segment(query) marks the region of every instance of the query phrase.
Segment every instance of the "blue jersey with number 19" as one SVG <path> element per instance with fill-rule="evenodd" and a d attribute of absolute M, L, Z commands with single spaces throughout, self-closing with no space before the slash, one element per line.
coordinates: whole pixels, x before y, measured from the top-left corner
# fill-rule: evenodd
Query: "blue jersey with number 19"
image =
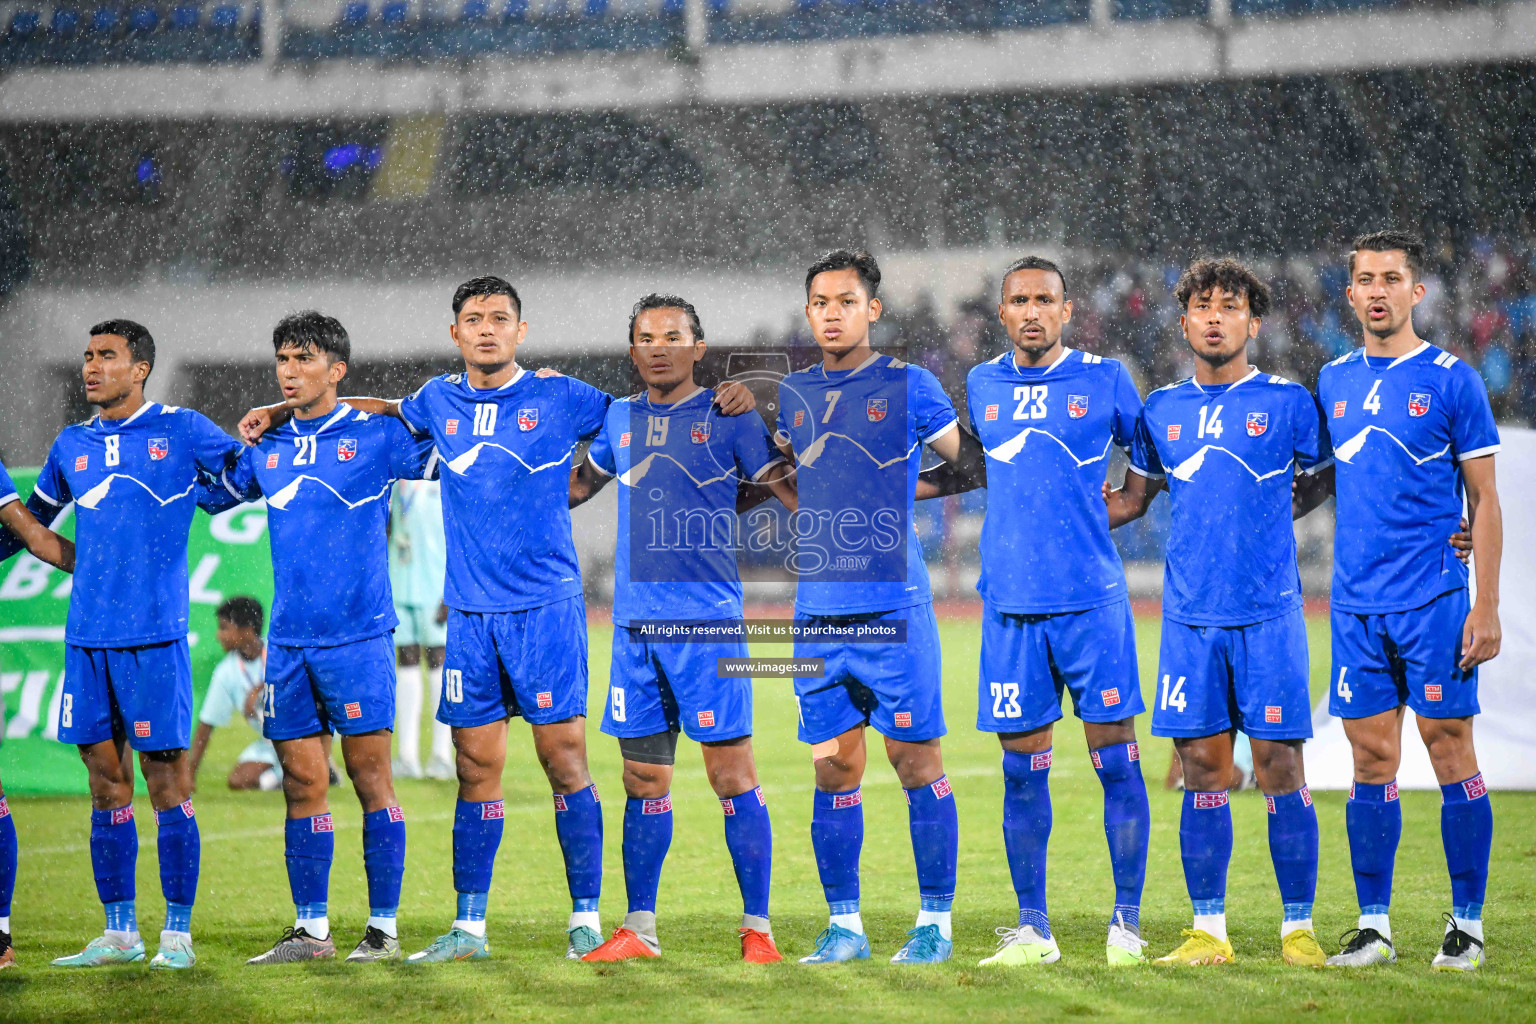
<path fill-rule="evenodd" d="M 1173 517 L 1167 546 L 1163 600 L 1165 619 L 1193 626 L 1232 626 L 1263 622 L 1300 607 L 1302 598 L 1292 520 L 1292 487 L 1296 473 L 1314 474 L 1332 462 L 1332 454 L 1316 400 L 1302 385 L 1255 370 L 1229 386 L 1201 386 L 1192 378 L 1158 389 L 1147 398 L 1129 458 L 1133 472 L 1168 481 Z"/>
<path fill-rule="evenodd" d="M 1337 509 L 1332 599 L 1334 609 L 1358 613 L 1385 613 L 1420 608 L 1442 594 L 1467 586 L 1468 572 L 1446 541 L 1458 529 L 1463 507 L 1462 461 L 1496 453 L 1501 447 L 1485 384 L 1476 370 L 1444 350 L 1425 343 L 1397 359 L 1368 358 L 1360 348 L 1325 366 L 1319 374 L 1319 394 L 1335 450 Z"/>
<path fill-rule="evenodd" d="M 1011 350 L 972 369 L 967 380 L 969 413 L 972 429 L 986 450 L 988 503 L 980 540 L 982 572 L 977 588 L 992 609 L 1011 614 L 1050 614 L 1091 609 L 1126 598 L 1125 571 L 1111 537 L 1102 490 L 1111 446 L 1130 447 L 1143 402 L 1121 362 L 1066 348 L 1050 367 L 1020 368 Z"/>
<path fill-rule="evenodd" d="M 611 396 L 575 378 L 560 376 L 542 378 L 523 369 L 500 388 L 481 390 L 470 385 L 462 372 L 435 377 L 399 405 L 402 418 L 417 436 L 430 435 L 438 449 L 447 556 L 444 603 L 458 611 L 491 613 L 528 610 L 581 595 L 582 589 L 569 512 L 569 472 L 573 446 L 601 429 Z"/>
<path fill-rule="evenodd" d="M 922 446 L 957 428 L 957 415 L 935 376 L 927 370 L 876 352 L 855 369 L 828 372 L 821 363 L 786 376 L 780 383 L 778 430 L 796 452 L 799 510 L 796 516 L 797 615 L 846 616 L 911 607 L 931 601 L 931 588 L 912 516 Z"/>

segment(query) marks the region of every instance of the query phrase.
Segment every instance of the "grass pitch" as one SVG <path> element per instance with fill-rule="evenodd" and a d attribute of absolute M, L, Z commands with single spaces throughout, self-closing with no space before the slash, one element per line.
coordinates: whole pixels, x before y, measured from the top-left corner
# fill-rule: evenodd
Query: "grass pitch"
<path fill-rule="evenodd" d="M 675 1022 L 769 1014 L 778 1020 L 1066 1017 L 1203 1021 L 1293 1019 L 1297 1013 L 1352 1020 L 1515 1020 L 1536 1018 L 1536 905 L 1529 873 L 1536 860 L 1536 795 L 1494 793 L 1497 821 L 1486 915 L 1490 952 L 1483 971 L 1471 977 L 1430 972 L 1450 891 L 1439 839 L 1438 794 L 1406 792 L 1393 915 L 1399 965 L 1363 975 L 1285 967 L 1279 959 L 1279 899 L 1267 851 L 1264 802 L 1255 792 L 1234 793 L 1235 852 L 1230 875 L 1228 924 L 1240 962 L 1225 967 L 1181 970 L 1107 968 L 1103 961 L 1103 930 L 1113 891 L 1101 823 L 1101 792 L 1070 714 L 1057 728 L 1049 900 L 1064 959 L 1048 967 L 994 971 L 974 966 L 993 949 L 993 927 L 1017 921 L 1000 833 L 1002 783 L 997 742 L 973 729 L 979 629 L 974 619 L 942 620 L 950 733 L 944 750 L 962 821 L 954 960 L 937 967 L 896 967 L 885 963 L 910 927 L 918 902 L 902 794 L 889 766 L 873 763 L 865 784 L 864 917 L 875 952 L 868 963 L 821 968 L 741 965 L 734 931 L 741 911 L 717 809 L 694 744 L 682 742 L 673 794 L 677 826 L 658 905 L 662 960 L 600 967 L 564 961 L 566 892 L 547 785 L 534 759 L 526 726 L 514 723 L 506 772 L 507 825 L 490 905 L 491 961 L 428 967 L 350 967 L 338 962 L 256 969 L 242 961 L 268 947 L 292 918 L 283 860 L 281 795 L 226 792 L 222 773 L 248 737 L 240 725 L 216 733 L 197 799 L 203 846 L 201 885 L 193 925 L 199 964 L 188 974 L 151 973 L 144 965 L 89 971 L 51 970 L 48 959 L 77 951 L 103 923 L 91 880 L 86 799 L 11 798 L 22 849 L 13 920 L 19 967 L 0 973 L 0 1021 L 129 1019 L 276 1021 L 667 1019 Z M 807 748 L 794 741 L 794 705 L 786 682 L 758 683 L 756 755 L 776 834 L 772 912 L 778 944 L 790 959 L 808 952 L 826 917 L 809 841 L 812 776 Z M 455 790 L 449 783 L 403 782 L 397 786 L 411 831 L 400 919 L 402 944 L 415 951 L 447 928 L 453 914 L 450 833 Z M 1149 738 L 1145 715 L 1139 725 L 1154 818 L 1142 927 L 1154 956 L 1171 950 L 1189 919 L 1177 846 L 1179 797 L 1160 789 L 1170 744 Z M 331 792 L 338 836 L 329 915 L 342 955 L 360 936 L 367 909 L 361 855 L 361 814 L 350 790 Z M 1355 920 L 1342 793 L 1317 793 L 1323 852 L 1315 920 L 1326 947 Z M 605 927 L 617 925 L 625 906 L 619 847 L 623 798 L 616 744 L 589 725 L 592 770 L 606 802 Z M 141 925 L 152 951 L 162 912 L 151 810 L 142 793 L 137 802 L 141 847 L 138 884 Z M 604 702 L 609 629 L 596 625 L 592 635 L 592 708 Z M 1150 707 L 1158 628 L 1151 618 L 1139 623 L 1144 692 Z M 1312 622 L 1313 679 L 1327 679 L 1327 626 Z"/>

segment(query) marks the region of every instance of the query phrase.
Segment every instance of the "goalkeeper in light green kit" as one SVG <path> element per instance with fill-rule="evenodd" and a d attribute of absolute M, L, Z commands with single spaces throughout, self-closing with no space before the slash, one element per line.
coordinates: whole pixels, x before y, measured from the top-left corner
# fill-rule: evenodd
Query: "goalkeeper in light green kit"
<path fill-rule="evenodd" d="M 442 603 L 446 565 L 446 552 L 439 483 L 426 480 L 398 480 L 391 500 L 389 572 L 398 624 L 394 636 L 397 654 L 396 722 L 397 756 L 393 766 L 395 777 L 453 780 L 456 776 L 450 727 L 434 719 L 441 690 L 446 641 L 446 608 Z M 425 650 L 430 713 L 434 716 L 431 755 L 423 772 L 419 752 L 422 693 L 421 662 Z"/>

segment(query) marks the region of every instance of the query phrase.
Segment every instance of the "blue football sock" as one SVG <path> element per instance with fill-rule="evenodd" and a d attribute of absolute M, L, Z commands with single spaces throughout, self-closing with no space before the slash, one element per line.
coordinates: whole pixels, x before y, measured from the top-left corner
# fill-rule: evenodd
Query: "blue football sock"
<path fill-rule="evenodd" d="M 1358 903 L 1361 915 L 1387 915 L 1390 905 L 1396 854 L 1402 833 L 1402 815 L 1396 780 L 1381 785 L 1353 782 L 1346 806 L 1346 825 Z"/>
<path fill-rule="evenodd" d="M 1269 846 L 1282 903 L 1285 922 L 1310 922 L 1315 898 L 1318 869 L 1319 835 L 1317 816 L 1307 786 L 1288 794 L 1266 795 Z"/>
<path fill-rule="evenodd" d="M 1091 750 L 1091 758 L 1104 791 L 1104 824 L 1115 887 L 1115 902 L 1110 921 L 1119 920 L 1122 925 L 1139 931 L 1139 910 L 1145 878 L 1150 832 L 1150 806 L 1139 760 L 1139 744 L 1132 742 Z"/>
<path fill-rule="evenodd" d="M 622 856 L 629 912 L 655 912 L 657 895 L 663 863 L 672 841 L 673 829 L 672 805 L 669 794 L 659 798 L 628 798 L 623 821 Z"/>
<path fill-rule="evenodd" d="M 364 814 L 363 851 L 371 917 L 394 917 L 398 909 L 406 849 L 406 830 L 403 812 L 397 805 Z"/>
<path fill-rule="evenodd" d="M 162 890 L 167 903 L 166 931 L 190 932 L 191 907 L 195 901 L 200 865 L 200 836 L 191 799 L 176 807 L 157 813 L 157 842 Z"/>
<path fill-rule="evenodd" d="M 1197 915 L 1223 914 L 1228 868 L 1233 847 L 1233 833 L 1228 791 L 1196 792 L 1187 790 L 1184 794 L 1179 834 L 1181 854 L 1187 890 Z"/>
<path fill-rule="evenodd" d="M 1442 786 L 1443 800 L 1441 818 L 1442 838 L 1452 890 L 1452 915 L 1459 921 L 1480 921 L 1487 883 L 1493 828 L 1493 815 L 1484 780 L 1480 773 L 1464 781 Z"/>
<path fill-rule="evenodd" d="M 829 905 L 847 905 L 851 900 L 853 912 L 857 911 L 860 894 L 859 866 L 864 833 L 861 790 L 857 787 L 849 791 L 825 792 L 818 789 L 814 792 L 811 830 L 813 849 L 824 894 Z"/>
<path fill-rule="evenodd" d="M 587 906 L 594 908 L 601 892 L 603 827 L 601 807 L 595 785 L 590 785 L 574 793 L 554 795 L 557 834 L 564 858 L 569 892 L 576 912 Z"/>
<path fill-rule="evenodd" d="M 489 894 L 495 858 L 504 831 L 504 801 L 500 799 L 485 802 L 467 801 L 457 800 L 453 833 L 453 858 L 454 886 L 462 906 L 464 894 Z M 483 920 L 483 904 L 480 918 L 465 917 L 461 911 L 458 920 Z"/>
<path fill-rule="evenodd" d="M 731 856 L 742 897 L 744 915 L 768 918 L 772 857 L 772 836 L 770 820 L 761 786 L 737 796 L 721 799 L 726 844 Z"/>
<path fill-rule="evenodd" d="M 107 931 L 137 932 L 135 908 L 136 889 L 135 874 L 138 846 L 138 838 L 131 805 L 115 809 L 91 810 L 90 852 L 98 895 L 107 912 Z"/>
<path fill-rule="evenodd" d="M 16 879 L 18 860 L 18 844 L 16 832 L 6 797 L 0 794 L 0 918 L 9 918 Z"/>
<path fill-rule="evenodd" d="M 958 819 L 955 800 L 946 774 L 928 785 L 905 790 L 909 811 L 909 827 L 913 849 L 922 911 L 950 911 L 955 894 L 958 852 Z"/>
<path fill-rule="evenodd" d="M 488 904 L 488 892 L 459 892 L 457 897 L 456 920 L 473 922 L 478 921 L 484 921 Z"/>
<path fill-rule="evenodd" d="M 1004 792 L 1003 831 L 1007 858 L 1020 912 L 1020 926 L 1032 925 L 1046 937 L 1050 937 L 1046 898 L 1047 851 L 1052 825 L 1052 809 L 1049 786 L 1049 773 L 1052 761 L 1052 751 L 1031 754 L 1004 750 L 1003 755 Z"/>
<path fill-rule="evenodd" d="M 317 919 L 326 916 L 329 877 L 334 855 L 334 827 L 331 813 L 324 813 L 319 815 L 286 819 L 285 824 L 285 858 L 292 900 L 296 908 L 296 917 L 301 920 Z"/>

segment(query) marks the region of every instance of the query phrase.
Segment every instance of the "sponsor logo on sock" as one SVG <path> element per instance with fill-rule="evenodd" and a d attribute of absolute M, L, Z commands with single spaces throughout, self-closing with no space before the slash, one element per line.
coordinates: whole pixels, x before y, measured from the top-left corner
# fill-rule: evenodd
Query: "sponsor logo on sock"
<path fill-rule="evenodd" d="M 457 433 L 459 422 L 457 419 L 447 419 L 445 426 L 445 433 L 449 435 L 454 435 Z"/>
<path fill-rule="evenodd" d="M 0 817 L 5 817 L 11 814 L 6 797 L 0 795 Z"/>
<path fill-rule="evenodd" d="M 151 723 L 148 721 L 135 721 L 134 725 L 135 737 L 144 738 L 151 736 Z"/>
<path fill-rule="evenodd" d="M 343 705 L 347 719 L 353 719 L 362 717 L 360 702 L 350 702 Z"/>
<path fill-rule="evenodd" d="M 1097 750 L 1092 750 L 1090 754 L 1091 763 L 1095 769 L 1102 769 L 1103 766 L 1101 756 Z"/>
<path fill-rule="evenodd" d="M 766 806 L 766 800 L 760 785 L 754 788 L 753 792 L 761 806 Z"/>
<path fill-rule="evenodd" d="M 1030 767 L 1032 771 L 1048 769 L 1052 766 L 1053 758 L 1053 752 L 1049 750 L 1045 752 L 1033 754 L 1031 757 Z"/>
<path fill-rule="evenodd" d="M 556 793 L 554 796 L 554 811 L 561 812 L 568 810 L 568 805 L 564 795 Z"/>
<path fill-rule="evenodd" d="M 180 804 L 179 808 L 184 817 L 188 819 L 195 817 L 195 812 L 192 801 L 193 800 L 189 799 Z"/>
<path fill-rule="evenodd" d="M 1225 791 L 1220 792 L 1195 792 L 1194 797 L 1194 808 L 1199 809 L 1213 809 L 1225 806 L 1229 803 L 1229 794 Z"/>
<path fill-rule="evenodd" d="M 311 821 L 311 829 L 312 833 L 329 833 L 334 832 L 334 824 L 332 815 L 328 812 L 320 815 L 312 816 Z"/>
<path fill-rule="evenodd" d="M 1267 812 L 1271 814 L 1276 813 L 1276 808 L 1274 796 L 1266 794 L 1265 797 Z"/>
<path fill-rule="evenodd" d="M 698 712 L 698 723 L 700 728 L 714 727 L 715 723 L 715 718 L 713 710 L 706 710 Z"/>
<path fill-rule="evenodd" d="M 1304 806 L 1312 806 L 1312 800 L 1309 788 L 1305 785 L 1301 788 L 1300 793 Z"/>
<path fill-rule="evenodd" d="M 1394 780 L 1387 784 L 1385 790 L 1385 800 L 1389 802 L 1399 800 L 1398 783 Z"/>
<path fill-rule="evenodd" d="M 1105 706 L 1112 706 L 1120 704 L 1120 696 L 1117 688 L 1112 688 L 1102 691 L 1102 701 Z"/>
<path fill-rule="evenodd" d="M 1265 723 L 1280 723 L 1282 720 L 1282 708 L 1279 706 L 1265 706 Z"/>
<path fill-rule="evenodd" d="M 1470 800 L 1484 796 L 1488 790 L 1480 772 L 1479 774 L 1465 781 L 1461 784 L 1466 796 Z"/>
<path fill-rule="evenodd" d="M 498 799 L 481 803 L 481 820 L 490 820 L 501 819 L 505 818 L 504 800 Z M 563 797 L 556 795 L 557 809 L 563 809 Z"/>
<path fill-rule="evenodd" d="M 933 782 L 930 787 L 936 799 L 941 799 L 950 795 L 952 791 L 947 775 Z"/>
<path fill-rule="evenodd" d="M 894 715 L 894 726 L 900 728 L 909 728 L 911 725 L 911 712 L 896 712 Z"/>
<path fill-rule="evenodd" d="M 279 454 L 275 452 L 268 454 L 266 461 L 266 469 L 274 469 L 278 467 L 279 461 Z"/>
<path fill-rule="evenodd" d="M 600 796 L 595 782 L 588 787 L 591 793 L 594 802 L 600 802 Z"/>
<path fill-rule="evenodd" d="M 390 822 L 403 822 L 405 818 L 402 807 L 397 806 L 392 806 L 387 808 Z"/>
<path fill-rule="evenodd" d="M 133 808 L 129 806 L 124 808 L 113 809 L 111 812 L 111 825 L 121 825 L 130 822 L 134 819 Z"/>
<path fill-rule="evenodd" d="M 862 802 L 861 790 L 857 789 L 851 792 L 833 794 L 831 807 L 835 810 L 847 809 L 859 806 Z"/>
<path fill-rule="evenodd" d="M 727 816 L 735 816 L 736 811 L 733 800 L 729 798 L 720 798 L 723 813 Z"/>
<path fill-rule="evenodd" d="M 1442 701 L 1442 686 L 1439 684 L 1426 684 L 1425 689 L 1425 700 L 1430 701 L 1438 702 Z"/>
<path fill-rule="evenodd" d="M 643 799 L 642 804 L 642 814 L 649 815 L 666 813 L 673 810 L 669 795 L 658 799 Z"/>
<path fill-rule="evenodd" d="M 546 691 L 536 693 L 536 703 L 539 708 L 551 708 L 553 704 L 552 697 L 552 692 Z"/>
<path fill-rule="evenodd" d="M 1139 761 L 1139 744 L 1136 742 L 1130 742 L 1128 745 L 1128 761 Z"/>

